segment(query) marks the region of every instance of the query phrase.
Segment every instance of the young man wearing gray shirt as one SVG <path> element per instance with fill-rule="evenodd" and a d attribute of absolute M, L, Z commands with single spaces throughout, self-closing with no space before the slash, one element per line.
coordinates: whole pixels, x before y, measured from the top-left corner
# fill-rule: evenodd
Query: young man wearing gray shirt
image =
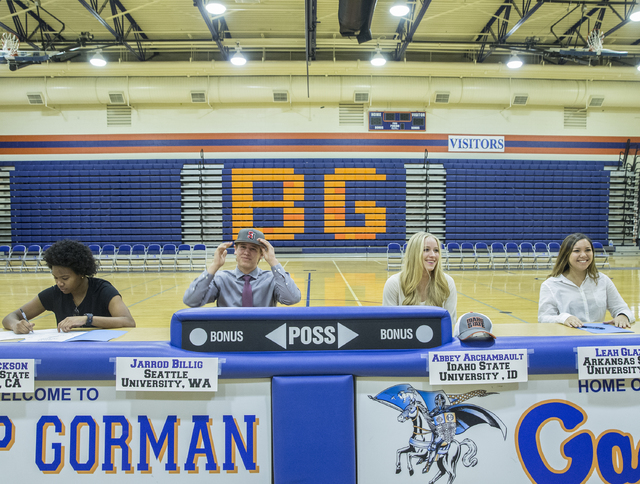
<path fill-rule="evenodd" d="M 264 237 L 263 233 L 255 229 L 241 229 L 235 242 L 226 242 L 219 245 L 215 251 L 213 263 L 197 278 L 190 285 L 183 298 L 184 303 L 191 307 L 200 307 L 216 301 L 218 307 L 274 307 L 279 302 L 285 305 L 297 304 L 301 299 L 301 292 L 276 258 L 274 248 Z M 227 249 L 235 244 L 235 248 L 237 267 L 233 270 L 220 270 L 226 261 Z M 262 256 L 271 267 L 271 271 L 264 271 L 257 267 Z"/>

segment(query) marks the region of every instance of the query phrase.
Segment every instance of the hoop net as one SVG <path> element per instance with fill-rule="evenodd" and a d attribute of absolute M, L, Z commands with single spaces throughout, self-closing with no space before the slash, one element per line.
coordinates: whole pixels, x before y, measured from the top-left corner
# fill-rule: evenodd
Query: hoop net
<path fill-rule="evenodd" d="M 2 33 L 2 51 L 6 52 L 6 55 L 11 56 L 15 56 L 18 52 L 19 47 L 20 43 L 18 37 L 10 33 Z"/>
<path fill-rule="evenodd" d="M 603 42 L 604 36 L 599 29 L 593 29 L 589 34 L 587 38 L 587 42 L 590 52 L 595 52 L 600 53 L 603 48 Z"/>

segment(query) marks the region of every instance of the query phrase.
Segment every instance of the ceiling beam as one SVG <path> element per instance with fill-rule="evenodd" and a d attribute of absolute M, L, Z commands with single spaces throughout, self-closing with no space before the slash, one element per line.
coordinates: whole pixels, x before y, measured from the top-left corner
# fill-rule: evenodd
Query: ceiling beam
<path fill-rule="evenodd" d="M 394 57 L 396 61 L 400 61 L 404 55 L 406 51 L 408 46 L 412 41 L 415 33 L 421 21 L 430 5 L 432 0 L 422 0 L 422 5 L 407 34 L 403 42 L 397 47 L 396 52 Z"/>
<path fill-rule="evenodd" d="M 525 22 L 544 4 L 544 0 L 538 0 L 538 2 L 526 12 L 524 14 L 521 19 L 517 22 L 511 30 L 499 39 L 499 43 L 505 43 L 507 39 L 517 31 L 522 25 Z"/>
<path fill-rule="evenodd" d="M 132 48 L 119 33 L 110 26 L 100 15 L 96 10 L 84 0 L 78 0 L 80 4 L 86 8 L 111 34 L 115 37 L 117 41 L 133 54 L 138 60 L 142 61 L 146 60 L 143 53 L 142 55 Z"/>
<path fill-rule="evenodd" d="M 498 39 L 493 32 L 492 27 L 495 22 L 502 19 L 503 11 L 506 18 L 508 18 L 512 2 L 511 0 L 505 0 L 504 4 L 499 7 L 498 9 L 483 28 L 481 32 L 476 39 L 476 42 L 481 42 L 481 45 L 477 60 L 481 63 L 492 53 L 495 47 L 493 47 L 485 54 L 485 50 L 488 44 L 488 38 L 490 34 L 496 42 Z"/>
<path fill-rule="evenodd" d="M 317 12 L 317 0 L 305 0 L 305 33 L 306 55 L 307 61 L 315 61 L 317 48 L 316 41 Z"/>
<path fill-rule="evenodd" d="M 224 60 L 229 60 L 229 49 L 223 44 L 219 34 L 218 30 L 211 20 L 210 15 L 205 6 L 203 0 L 194 0 L 194 4 L 198 9 L 205 23 L 211 34 L 213 40 L 216 44 L 219 50 L 222 55 Z"/>
<path fill-rule="evenodd" d="M 587 13 L 581 16 L 580 20 L 576 22 L 559 37 L 555 36 L 557 37 L 556 43 L 562 44 L 562 43 L 567 37 L 572 35 L 575 33 L 579 33 L 582 24 L 590 19 L 590 17 L 600 10 L 600 6 L 592 9 Z M 552 28 L 551 30 L 552 34 L 553 32 Z"/>
<path fill-rule="evenodd" d="M 138 53 L 138 58 L 142 60 L 146 60 L 146 57 L 144 49 L 140 41 L 142 39 L 147 40 L 148 38 L 144 33 L 133 17 L 127 13 L 125 7 L 121 4 L 120 0 L 110 0 L 111 11 L 113 16 L 114 26 L 119 38 L 123 40 L 127 38 L 128 33 L 133 29 L 133 31 Z M 124 21 L 120 14 L 120 11 L 124 17 L 129 21 L 130 25 L 129 29 L 125 33 Z"/>

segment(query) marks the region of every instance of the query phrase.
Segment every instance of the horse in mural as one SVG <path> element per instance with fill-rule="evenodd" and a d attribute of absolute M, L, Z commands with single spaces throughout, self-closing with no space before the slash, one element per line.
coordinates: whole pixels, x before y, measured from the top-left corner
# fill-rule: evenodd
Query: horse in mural
<path fill-rule="evenodd" d="M 461 442 L 453 439 L 447 441 L 446 432 L 440 432 L 433 417 L 422 402 L 417 401 L 414 394 L 409 393 L 398 394 L 400 398 L 409 399 L 409 403 L 397 418 L 399 422 L 412 421 L 413 427 L 413 433 L 409 440 L 409 446 L 397 450 L 396 456 L 396 475 L 402 471 L 401 458 L 405 454 L 407 458 L 407 466 L 410 476 L 414 474 L 412 459 L 418 459 L 417 465 L 427 462 L 421 473 L 427 473 L 435 461 L 439 472 L 428 483 L 432 484 L 448 473 L 448 484 L 452 484 L 456 476 L 456 468 L 461 456 L 466 467 L 471 467 L 477 465 L 477 447 L 471 439 L 466 439 Z M 462 456 L 462 446 L 468 446 L 467 452 Z"/>
<path fill-rule="evenodd" d="M 396 474 L 402 473 L 402 455 L 407 457 L 407 468 L 411 476 L 415 473 L 413 461 L 418 465 L 425 464 L 421 473 L 427 473 L 436 463 L 437 472 L 428 484 L 432 484 L 446 475 L 448 484 L 452 484 L 456 477 L 456 470 L 461 457 L 464 467 L 474 467 L 478 464 L 476 443 L 469 438 L 459 441 L 455 437 L 469 428 L 484 423 L 501 430 L 506 440 L 506 428 L 500 419 L 490 411 L 475 405 L 461 403 L 470 398 L 491 395 L 482 389 L 458 395 L 448 395 L 443 391 L 427 392 L 417 390 L 406 384 L 400 384 L 389 388 L 370 398 L 400 411 L 397 420 L 401 423 L 412 421 L 412 432 L 408 445 L 396 450 Z M 463 446 L 468 449 L 463 453 Z"/>

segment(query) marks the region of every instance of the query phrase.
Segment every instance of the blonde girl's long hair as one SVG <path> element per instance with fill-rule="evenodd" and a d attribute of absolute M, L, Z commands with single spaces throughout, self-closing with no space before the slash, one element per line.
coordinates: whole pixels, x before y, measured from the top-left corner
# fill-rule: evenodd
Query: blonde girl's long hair
<path fill-rule="evenodd" d="M 425 270 L 423 255 L 425 239 L 430 237 L 434 239 L 440 252 L 441 244 L 437 237 L 427 232 L 419 232 L 410 237 L 402 264 L 402 271 L 400 277 L 401 289 L 405 297 L 402 305 L 418 305 L 422 302 L 418 289 L 419 284 L 426 271 L 430 278 L 427 289 L 427 295 L 426 304 L 432 306 L 437 306 L 442 307 L 445 301 L 450 295 L 449 287 L 440 263 L 440 259 L 433 270 L 430 274 Z"/>
<path fill-rule="evenodd" d="M 587 269 L 587 274 L 591 279 L 597 283 L 598 277 L 598 271 L 595 262 L 595 251 L 591 239 L 586 235 L 582 233 L 573 233 L 566 237 L 562 243 L 554 266 L 551 273 L 547 278 L 552 277 L 556 277 L 562 274 L 569 269 L 569 259 L 575 245 L 579 241 L 585 239 L 589 242 L 592 252 L 591 262 Z"/>

